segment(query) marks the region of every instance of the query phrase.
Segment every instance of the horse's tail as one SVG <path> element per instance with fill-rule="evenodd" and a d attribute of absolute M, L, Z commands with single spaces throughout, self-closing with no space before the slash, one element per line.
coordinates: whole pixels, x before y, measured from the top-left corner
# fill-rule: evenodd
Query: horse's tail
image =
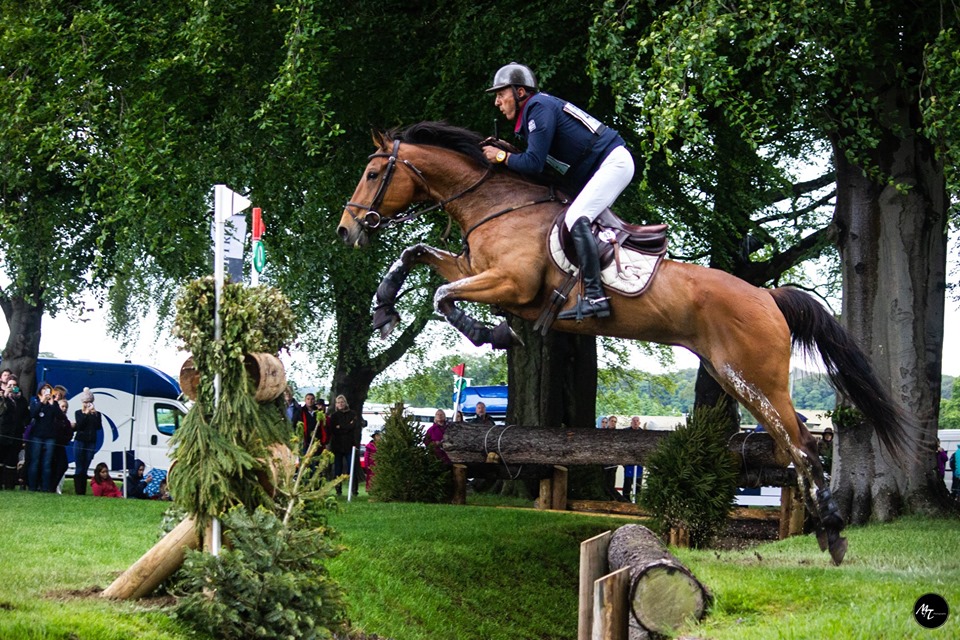
<path fill-rule="evenodd" d="M 770 292 L 785 318 L 792 334 L 792 343 L 810 354 L 815 346 L 826 367 L 828 374 L 836 389 L 842 395 L 848 397 L 874 427 L 885 448 L 896 458 L 901 459 L 906 452 L 906 444 L 909 439 L 906 429 L 906 417 L 903 410 L 894 400 L 875 374 L 866 354 L 858 346 L 849 332 L 820 304 L 809 294 L 795 288 L 776 288 Z"/>

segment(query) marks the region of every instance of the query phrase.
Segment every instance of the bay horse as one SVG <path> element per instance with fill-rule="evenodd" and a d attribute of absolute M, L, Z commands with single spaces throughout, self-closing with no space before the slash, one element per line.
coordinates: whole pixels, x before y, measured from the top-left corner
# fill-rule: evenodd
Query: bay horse
<path fill-rule="evenodd" d="M 490 165 L 481 152 L 482 137 L 472 131 L 437 122 L 423 122 L 401 130 L 373 133 L 377 151 L 371 155 L 358 185 L 341 216 L 337 234 L 347 244 L 362 248 L 376 231 L 394 226 L 428 210 L 443 209 L 460 227 L 465 242 L 460 255 L 422 244 L 411 245 L 391 267 L 377 290 L 374 324 L 386 338 L 400 320 L 394 304 L 410 269 L 418 263 L 433 267 L 447 282 L 434 292 L 436 310 L 475 343 L 507 349 L 515 338 L 505 321 L 495 328 L 473 319 L 456 306 L 457 301 L 494 305 L 520 318 L 536 321 L 566 276 L 548 257 L 546 234 L 565 204 L 552 188 L 531 181 L 501 165 Z M 560 331 L 627 338 L 685 347 L 695 354 L 724 390 L 744 405 L 790 455 L 812 512 L 820 519 L 816 534 L 822 551 L 828 549 L 835 565 L 842 562 L 848 542 L 839 534 L 845 524 L 825 482 L 815 439 L 799 420 L 789 395 L 789 369 L 792 345 L 819 351 L 837 391 L 850 399 L 876 429 L 883 444 L 896 457 L 901 456 L 905 433 L 902 412 L 873 372 L 867 358 L 843 327 L 811 295 L 793 288 L 763 289 L 720 270 L 663 259 L 643 294 L 629 297 L 610 291 L 611 317 L 558 321 L 552 327 Z"/>

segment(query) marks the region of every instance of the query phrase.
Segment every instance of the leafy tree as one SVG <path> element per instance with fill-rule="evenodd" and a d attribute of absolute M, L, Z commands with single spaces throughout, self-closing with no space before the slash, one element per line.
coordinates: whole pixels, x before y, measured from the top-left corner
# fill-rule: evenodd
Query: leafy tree
<path fill-rule="evenodd" d="M 960 428 L 960 377 L 953 379 L 951 394 L 949 398 L 941 400 L 941 407 L 939 427 L 943 429 L 955 429 Z"/>
<path fill-rule="evenodd" d="M 451 408 L 453 391 L 451 368 L 460 363 L 465 363 L 466 377 L 470 379 L 473 385 L 498 385 L 507 383 L 506 355 L 501 352 L 478 356 L 446 356 L 432 363 L 426 363 L 416 372 L 402 379 L 387 379 L 371 388 L 370 399 L 380 403 L 392 403 L 401 402 L 410 406 L 442 408 Z"/>
<path fill-rule="evenodd" d="M 626 44 L 617 28 L 637 21 L 640 3 L 605 7 L 606 40 L 597 47 L 601 60 L 612 61 L 610 76 L 625 112 L 642 113 L 646 155 L 675 160 L 679 151 L 693 153 L 716 146 L 710 115 L 720 110 L 724 122 L 751 146 L 758 147 L 776 131 L 792 132 L 831 145 L 838 186 L 834 226 L 843 264 L 844 294 L 843 318 L 872 356 L 881 374 L 919 420 L 926 441 L 936 422 L 942 336 L 948 183 L 956 191 L 956 112 L 952 98 L 960 87 L 960 71 L 955 63 L 958 15 L 954 7 L 944 11 L 941 3 L 847 2 L 828 12 L 818 6 L 779 2 L 753 6 L 681 1 L 661 8 L 635 44 Z M 871 516 L 888 520 L 903 506 L 921 510 L 928 508 L 936 483 L 927 458 L 916 446 L 902 471 L 880 456 L 874 437 L 839 438 L 837 458 L 847 454 L 859 462 L 834 476 L 835 494 L 847 518 L 859 523 Z"/>

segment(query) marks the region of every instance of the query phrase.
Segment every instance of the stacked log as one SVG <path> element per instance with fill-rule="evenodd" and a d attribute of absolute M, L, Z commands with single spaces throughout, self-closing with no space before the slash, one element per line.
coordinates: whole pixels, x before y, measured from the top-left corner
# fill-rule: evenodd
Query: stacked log
<path fill-rule="evenodd" d="M 640 525 L 627 525 L 616 530 L 610 540 L 608 550 L 609 571 L 613 572 L 629 567 L 629 587 L 628 596 L 631 620 L 631 637 L 643 637 L 647 631 L 659 634 L 672 634 L 685 622 L 702 620 L 710 601 L 711 596 L 708 590 L 680 561 L 670 554 L 660 540 L 648 529 Z"/>
<path fill-rule="evenodd" d="M 565 466 L 598 464 L 641 465 L 669 432 L 622 429 L 614 430 L 505 426 L 490 426 L 466 424 L 458 424 L 446 430 L 442 446 L 452 462 L 465 464 L 486 463 L 490 453 L 497 461 L 511 465 L 553 465 L 561 461 Z M 747 433 L 731 436 L 728 447 L 745 468 L 784 468 L 789 462 L 786 453 L 779 449 L 769 433 Z"/>

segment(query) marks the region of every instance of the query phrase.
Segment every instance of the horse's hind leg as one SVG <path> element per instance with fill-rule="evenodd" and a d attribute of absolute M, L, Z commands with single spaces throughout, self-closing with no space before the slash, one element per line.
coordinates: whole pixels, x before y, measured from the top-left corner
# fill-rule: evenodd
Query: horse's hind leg
<path fill-rule="evenodd" d="M 716 370 L 715 374 L 723 386 L 743 403 L 747 408 L 765 427 L 778 444 L 788 452 L 796 468 L 801 489 L 808 504 L 813 505 L 811 510 L 819 519 L 817 537 L 821 550 L 829 550 L 833 562 L 839 566 L 847 550 L 847 540 L 839 535 L 844 526 L 844 521 L 825 481 L 823 469 L 818 456 L 816 441 L 799 419 L 793 406 L 785 382 L 782 388 L 766 389 L 748 379 L 744 374 L 727 365 Z"/>

